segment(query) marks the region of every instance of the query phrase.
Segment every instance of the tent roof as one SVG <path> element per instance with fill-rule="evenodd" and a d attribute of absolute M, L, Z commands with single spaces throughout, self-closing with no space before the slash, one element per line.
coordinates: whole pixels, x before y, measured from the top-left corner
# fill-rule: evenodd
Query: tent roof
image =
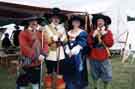
<path fill-rule="evenodd" d="M 3 19 L 3 17 L 7 19 L 8 18 L 19 18 L 17 19 L 21 18 L 25 18 L 30 16 L 34 14 L 37 15 L 43 15 L 45 13 L 51 13 L 52 8 L 38 7 L 34 6 L 30 6 L 21 4 L 17 4 L 8 2 L 0 2 L 0 17 L 2 17 Z M 70 11 L 66 10 L 62 10 L 61 13 L 65 14 L 70 13 L 82 13 L 80 12 Z"/>
<path fill-rule="evenodd" d="M 1 21 L 0 26 L 1 26 L 12 23 L 15 23 L 16 22 L 24 19 L 34 15 L 41 16 L 43 16 L 45 12 L 46 13 L 52 13 L 52 8 L 41 7 L 35 6 L 26 5 L 20 4 L 15 3 L 7 2 L 0 1 L 0 23 Z M 62 15 L 63 14 L 77 13 L 81 13 L 83 12 L 78 12 L 66 10 L 61 10 Z"/>

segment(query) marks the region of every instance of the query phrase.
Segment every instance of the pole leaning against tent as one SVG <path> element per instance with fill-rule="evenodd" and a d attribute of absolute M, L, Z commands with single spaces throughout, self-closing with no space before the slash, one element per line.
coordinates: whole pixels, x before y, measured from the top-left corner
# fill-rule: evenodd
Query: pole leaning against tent
<path fill-rule="evenodd" d="M 126 38 L 125 42 L 123 50 L 124 48 L 124 51 L 122 53 L 122 61 L 120 62 L 125 63 L 127 60 L 129 55 L 127 55 L 126 48 L 127 43 L 128 39 L 129 32 L 127 32 Z"/>

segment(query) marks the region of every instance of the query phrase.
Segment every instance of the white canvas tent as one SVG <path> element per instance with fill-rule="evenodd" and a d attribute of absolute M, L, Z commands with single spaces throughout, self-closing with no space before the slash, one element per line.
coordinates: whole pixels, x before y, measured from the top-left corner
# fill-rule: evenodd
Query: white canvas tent
<path fill-rule="evenodd" d="M 115 41 L 115 45 L 111 48 L 114 49 L 118 49 L 122 47 L 122 46 L 124 47 L 122 43 L 122 45 L 117 43 L 117 42 L 119 38 L 119 35 L 123 34 L 125 31 L 129 31 L 131 29 L 127 26 L 129 26 L 127 22 L 127 12 L 129 15 L 133 15 L 133 10 L 135 10 L 133 3 L 134 3 L 134 0 L 102 0 L 71 0 L 73 1 L 67 0 L 0 0 L 0 1 L 4 2 L 13 3 L 24 5 L 33 6 L 35 7 L 50 8 L 58 7 L 65 10 L 77 11 L 84 12 L 88 12 L 90 14 L 101 13 L 106 14 L 110 16 L 112 20 L 112 25 L 110 27 L 114 35 Z M 135 35 L 132 34 L 132 35 L 129 34 L 128 43 L 131 42 L 131 44 L 135 44 L 135 41 L 130 41 L 129 40 L 131 39 L 133 40 L 133 36 L 135 36 Z M 125 40 L 125 36 L 123 37 L 120 38 L 120 39 L 124 41 Z M 134 48 L 132 49 L 135 49 L 135 46 L 133 46 Z"/>
<path fill-rule="evenodd" d="M 39 7 L 49 8 L 58 7 L 65 10 L 78 11 L 84 12 L 97 13 L 106 11 L 109 7 L 110 8 L 111 5 L 116 4 L 116 1 L 118 0 L 101 0 L 103 1 L 99 0 L 94 1 L 96 0 L 88 0 L 90 1 L 86 0 L 75 0 L 71 1 L 67 0 L 11 0 L 13 1 L 9 0 L 0 0 L 0 1 L 4 2 L 13 3 L 24 5 Z"/>
<path fill-rule="evenodd" d="M 6 28 L 6 30 L 3 35 L 2 34 L 1 41 L 4 37 L 6 32 L 7 33 L 9 34 L 9 38 L 13 37 L 12 36 L 13 31 L 17 30 L 15 28 L 15 24 L 10 24 L 8 25 L 2 26 L 2 28 Z M 21 31 L 22 30 L 25 29 L 21 26 L 19 26 Z"/>

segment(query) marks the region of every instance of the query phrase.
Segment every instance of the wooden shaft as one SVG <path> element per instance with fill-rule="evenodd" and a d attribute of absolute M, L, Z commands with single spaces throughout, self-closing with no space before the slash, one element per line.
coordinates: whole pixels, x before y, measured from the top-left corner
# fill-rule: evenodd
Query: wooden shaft
<path fill-rule="evenodd" d="M 100 33 L 98 34 L 98 40 L 99 40 L 99 42 L 101 42 L 102 44 L 105 48 L 107 52 L 109 57 L 111 56 L 111 54 L 109 48 L 106 46 L 106 44 L 102 41 L 102 39 L 101 39 L 101 34 Z M 99 32 L 99 31 L 98 31 Z"/>

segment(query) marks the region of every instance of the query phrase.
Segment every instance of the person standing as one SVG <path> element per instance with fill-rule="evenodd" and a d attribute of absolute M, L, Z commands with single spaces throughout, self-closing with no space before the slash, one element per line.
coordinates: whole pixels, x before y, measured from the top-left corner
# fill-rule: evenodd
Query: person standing
<path fill-rule="evenodd" d="M 96 14 L 95 16 L 94 14 L 92 21 L 93 25 L 93 29 L 89 34 L 87 42 L 88 40 L 88 46 L 90 47 L 91 51 L 89 53 L 89 58 L 91 67 L 91 71 L 92 77 L 94 81 L 94 89 L 98 89 L 97 84 L 98 79 L 101 78 L 104 84 L 104 89 L 109 89 L 109 83 L 111 82 L 112 78 L 112 67 L 111 63 L 109 59 L 110 54 L 109 49 L 113 45 L 114 41 L 112 32 L 110 31 L 108 27 L 111 23 L 111 21 L 110 17 L 100 14 Z"/>
<path fill-rule="evenodd" d="M 17 24 L 13 27 L 16 29 L 12 32 L 12 37 L 14 46 L 17 47 L 19 46 L 19 35 L 21 31 L 19 26 Z"/>
<path fill-rule="evenodd" d="M 65 43 L 67 39 L 66 34 L 65 28 L 63 23 L 61 23 L 61 19 L 63 15 L 61 14 L 60 13 L 60 9 L 58 8 L 54 8 L 53 10 L 53 14 L 51 14 L 50 23 L 50 24 L 45 26 L 46 32 L 48 33 L 48 37 L 49 51 L 48 55 L 45 62 L 46 62 L 47 70 L 48 77 L 47 75 L 46 79 L 51 78 L 49 79 L 54 80 L 52 79 L 53 77 L 53 73 L 55 72 L 57 74 L 57 78 L 63 79 L 63 60 L 65 59 L 64 46 Z M 51 83 L 52 85 L 52 80 Z M 47 86 L 50 87 L 52 86 Z"/>
<path fill-rule="evenodd" d="M 64 77 L 67 87 L 66 89 L 82 89 L 84 88 L 83 81 L 83 72 L 84 68 L 83 63 L 84 59 L 83 58 L 84 55 L 82 55 L 85 47 L 87 46 L 87 34 L 88 36 L 87 32 L 82 29 L 83 27 L 83 20 L 78 16 L 72 16 L 69 22 L 70 22 L 70 27 L 71 25 L 70 31 L 66 34 L 68 34 L 68 42 L 66 46 L 65 47 L 65 52 L 67 55 L 67 57 L 65 61 L 65 68 L 66 68 L 64 73 Z"/>
<path fill-rule="evenodd" d="M 47 53 L 48 53 L 48 43 L 46 38 L 44 38 L 46 37 L 41 35 L 43 35 L 41 31 L 39 30 L 40 28 L 40 26 L 38 22 L 39 18 L 35 16 L 36 17 L 32 17 L 24 21 L 23 25 L 25 25 L 24 31 L 21 31 L 19 35 L 19 41 L 21 54 L 21 58 L 20 63 L 22 67 L 21 69 L 23 70 L 19 75 L 16 82 L 17 84 L 17 89 L 26 89 L 25 87 L 30 83 L 32 84 L 32 88 L 35 89 L 39 89 L 40 79 L 40 66 L 41 62 L 43 62 Z"/>
<path fill-rule="evenodd" d="M 12 46 L 11 42 L 9 38 L 9 34 L 7 33 L 5 33 L 5 36 L 3 40 L 2 41 L 2 47 L 6 49 Z"/>

